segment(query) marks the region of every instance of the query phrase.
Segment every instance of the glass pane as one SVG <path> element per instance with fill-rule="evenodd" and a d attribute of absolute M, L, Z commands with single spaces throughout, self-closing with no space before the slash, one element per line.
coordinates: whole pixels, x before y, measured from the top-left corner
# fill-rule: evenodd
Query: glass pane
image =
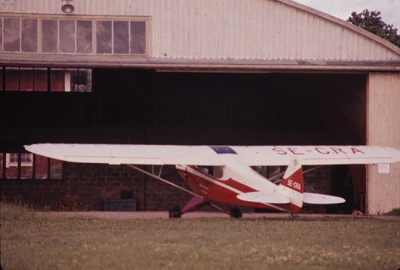
<path fill-rule="evenodd" d="M 48 158 L 41 156 L 36 155 L 35 166 L 35 179 L 48 179 Z"/>
<path fill-rule="evenodd" d="M 11 153 L 6 155 L 6 178 L 9 179 L 17 179 L 18 177 L 18 154 L 16 153 Z"/>
<path fill-rule="evenodd" d="M 21 45 L 22 51 L 27 52 L 37 52 L 37 20 L 35 19 L 23 19 L 22 22 L 21 43 Z"/>
<path fill-rule="evenodd" d="M 21 165 L 24 166 L 32 166 L 33 162 L 33 154 L 29 153 L 21 153 L 20 155 Z"/>
<path fill-rule="evenodd" d="M 65 78 L 64 69 L 60 68 L 57 69 L 55 68 L 53 69 L 51 69 L 51 82 L 50 91 L 53 92 L 63 92 L 65 88 L 64 89 L 65 83 Z"/>
<path fill-rule="evenodd" d="M 58 45 L 57 38 L 58 34 L 57 27 L 57 21 L 55 20 L 43 20 L 42 23 L 42 48 L 43 52 L 57 52 L 57 43 Z"/>
<path fill-rule="evenodd" d="M 5 75 L 6 81 L 6 91 L 19 91 L 19 70 L 18 68 L 10 67 L 12 68 L 8 67 L 10 68 L 6 68 L 6 77 Z"/>
<path fill-rule="evenodd" d="M 3 163 L 4 165 L 3 160 L 3 153 L 0 153 L 0 179 L 3 179 L 4 175 L 3 174 L 4 170 L 3 172 Z"/>
<path fill-rule="evenodd" d="M 80 53 L 92 53 L 92 22 L 90 21 L 77 21 L 77 52 Z"/>
<path fill-rule="evenodd" d="M 112 39 L 111 30 L 112 32 L 111 25 L 111 21 L 98 21 L 97 23 L 96 36 L 97 45 L 96 50 L 97 48 L 97 53 L 112 53 Z"/>
<path fill-rule="evenodd" d="M 0 51 L 2 51 L 3 45 L 2 47 L 3 35 L 3 22 L 1 18 L 0 19 Z"/>
<path fill-rule="evenodd" d="M 132 22 L 131 23 L 131 52 L 133 54 L 146 54 L 146 23 L 143 21 L 134 21 Z"/>
<path fill-rule="evenodd" d="M 122 21 L 114 21 L 113 27 L 114 43 L 114 53 L 117 54 L 128 54 L 129 52 L 129 39 L 128 26 L 128 22 Z"/>
<path fill-rule="evenodd" d="M 20 163 L 21 169 L 21 179 L 32 179 L 33 173 L 33 155 L 29 153 L 22 153 L 20 159 L 21 159 Z"/>
<path fill-rule="evenodd" d="M 63 52 L 70 53 L 74 53 L 75 51 L 75 21 L 69 20 L 60 20 L 59 23 L 59 29 L 60 51 Z"/>
<path fill-rule="evenodd" d="M 18 153 L 10 153 L 9 156 L 9 166 L 18 166 Z"/>
<path fill-rule="evenodd" d="M 71 69 L 70 71 L 71 87 L 71 91 L 78 92 L 91 92 L 89 80 L 90 72 L 92 70 L 86 69 Z"/>
<path fill-rule="evenodd" d="M 50 179 L 62 179 L 62 161 L 53 159 L 51 159 L 50 162 Z"/>
<path fill-rule="evenodd" d="M 3 91 L 3 67 L 0 67 L 0 91 Z"/>
<path fill-rule="evenodd" d="M 48 73 L 46 68 L 35 68 L 34 71 L 34 91 L 47 91 L 48 89 Z"/>
<path fill-rule="evenodd" d="M 5 18 L 4 21 L 4 51 L 20 51 L 20 19 L 18 18 Z"/>
<path fill-rule="evenodd" d="M 33 73 L 33 68 L 20 68 L 20 90 L 23 91 L 33 91 L 33 80 L 34 82 Z"/>
<path fill-rule="evenodd" d="M 64 74 L 64 90 L 65 92 L 69 92 L 74 91 L 72 84 L 72 73 L 76 71 L 76 69 L 65 69 Z"/>

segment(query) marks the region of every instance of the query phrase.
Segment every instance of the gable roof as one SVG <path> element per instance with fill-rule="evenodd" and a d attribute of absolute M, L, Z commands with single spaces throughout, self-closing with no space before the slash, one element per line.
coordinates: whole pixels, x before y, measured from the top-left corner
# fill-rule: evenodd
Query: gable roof
<path fill-rule="evenodd" d="M 61 10 L 61 3 L 53 0 L 26 0 L 13 2 L 13 6 L 5 6 L 4 10 L 14 15 L 43 17 L 56 15 L 60 19 L 93 19 L 94 23 L 99 20 L 125 20 L 135 15 L 149 18 L 147 33 L 148 37 L 149 54 L 144 57 L 129 57 L 118 55 L 78 55 L 70 54 L 65 58 L 59 56 L 43 58 L 43 55 L 8 54 L 1 57 L 8 62 L 41 62 L 45 61 L 70 65 L 85 64 L 105 66 L 135 66 L 160 68 L 197 69 L 294 69 L 375 70 L 400 71 L 400 49 L 388 42 L 358 27 L 322 12 L 289 0 L 155 0 L 114 0 L 110 6 L 110 0 L 74 0 L 75 10 L 74 15 L 65 15 Z M 96 38 L 95 31 L 92 36 Z"/>

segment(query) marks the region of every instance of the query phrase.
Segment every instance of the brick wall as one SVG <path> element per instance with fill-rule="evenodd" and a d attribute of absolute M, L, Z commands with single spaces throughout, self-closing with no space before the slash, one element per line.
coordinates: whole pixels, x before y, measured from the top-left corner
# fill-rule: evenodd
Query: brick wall
<path fill-rule="evenodd" d="M 66 196 L 76 199 L 77 204 L 77 208 L 81 210 L 103 210 L 103 201 L 109 199 L 136 199 L 139 210 L 153 211 L 156 210 L 166 210 L 175 205 L 181 205 L 190 197 L 170 186 L 125 166 L 93 165 L 69 163 L 64 163 L 64 173 Z M 169 180 L 181 185 L 184 183 L 174 171 L 174 167 L 168 167 L 163 169 L 163 174 Z M 145 169 L 151 170 L 151 166 L 146 166 Z"/>
<path fill-rule="evenodd" d="M 182 206 L 190 199 L 191 195 L 177 189 L 126 166 L 116 166 L 69 163 L 63 163 L 63 180 L 38 180 L 20 179 L 1 180 L 1 190 L 2 200 L 12 200 L 20 201 L 44 210 L 60 210 L 60 200 L 66 198 L 73 199 L 76 203 L 75 210 L 82 211 L 102 211 L 104 207 L 104 200 L 115 199 L 135 199 L 139 211 L 164 211 L 174 206 Z M 305 174 L 305 191 L 310 192 L 332 194 L 331 167 L 325 166 Z M 188 187 L 176 172 L 174 166 L 165 166 L 162 173 L 162 177 L 188 189 Z M 303 211 L 320 212 L 329 212 L 329 208 L 317 206 L 306 206 Z M 146 170 L 151 171 L 152 166 L 144 166 Z M 337 207 L 335 211 L 341 212 Z M 342 194 L 333 194 L 342 196 Z"/>
<path fill-rule="evenodd" d="M 65 197 L 65 183 L 61 180 L 33 180 L 27 179 L 21 180 L 13 179 L 11 180 L 1 180 L 1 200 L 4 201 L 16 202 L 26 204 L 38 209 L 49 210 L 58 210 L 58 205 L 59 199 Z"/>

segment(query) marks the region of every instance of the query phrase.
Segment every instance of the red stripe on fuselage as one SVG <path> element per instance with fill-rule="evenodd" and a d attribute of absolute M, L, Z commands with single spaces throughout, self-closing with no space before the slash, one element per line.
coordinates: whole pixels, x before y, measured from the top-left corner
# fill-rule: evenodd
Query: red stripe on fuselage
<path fill-rule="evenodd" d="M 236 196 L 241 193 L 258 191 L 233 179 L 224 180 L 220 180 L 210 175 L 203 172 L 197 168 L 192 166 L 188 166 L 189 170 L 178 170 L 178 172 L 181 176 L 188 184 L 192 189 L 196 193 L 208 200 L 230 204 L 237 205 L 278 210 L 285 211 L 291 211 L 296 212 L 300 209 L 295 210 L 291 204 L 279 205 L 265 204 L 245 201 L 237 199 Z"/>

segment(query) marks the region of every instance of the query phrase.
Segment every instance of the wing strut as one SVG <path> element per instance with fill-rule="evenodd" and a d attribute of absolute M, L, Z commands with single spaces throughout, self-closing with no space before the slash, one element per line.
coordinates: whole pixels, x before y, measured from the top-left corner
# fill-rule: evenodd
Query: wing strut
<path fill-rule="evenodd" d="M 272 180 L 280 177 L 284 175 L 285 172 L 283 172 L 278 174 L 273 176 L 273 177 L 267 179 L 270 180 L 272 183 L 277 184 L 279 183 L 283 180 L 281 179 L 280 179 L 272 181 Z M 303 175 L 309 172 L 311 172 L 318 169 L 322 167 L 323 166 L 317 166 L 313 167 L 309 169 L 303 171 Z"/>
<path fill-rule="evenodd" d="M 172 182 L 162 178 L 161 177 L 146 171 L 134 165 L 128 164 L 125 165 L 136 170 L 140 172 L 156 179 L 174 187 L 178 189 L 200 198 L 204 198 L 203 197 L 191 191 L 173 183 Z"/>

